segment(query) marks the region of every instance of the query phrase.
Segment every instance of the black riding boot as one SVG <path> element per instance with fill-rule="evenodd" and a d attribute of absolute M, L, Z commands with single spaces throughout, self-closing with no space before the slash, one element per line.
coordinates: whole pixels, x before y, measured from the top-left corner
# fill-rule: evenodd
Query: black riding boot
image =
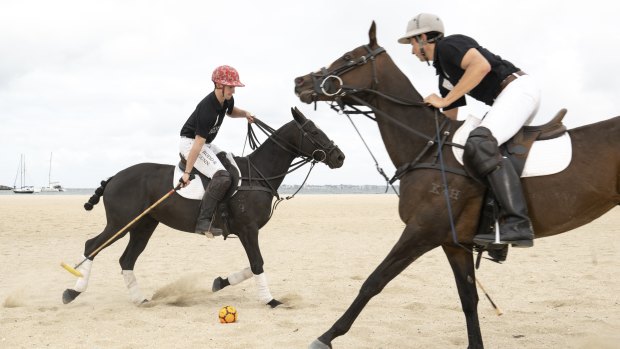
<path fill-rule="evenodd" d="M 531 223 L 528 214 L 527 205 L 523 194 L 520 180 L 509 159 L 503 158 L 497 169 L 490 173 L 486 177 L 500 207 L 499 229 L 500 233 L 500 240 L 499 244 L 512 244 L 513 247 L 532 247 L 534 236 Z M 474 243 L 484 246 L 495 243 L 495 233 L 477 235 L 473 238 Z"/>
<path fill-rule="evenodd" d="M 215 173 L 206 190 L 201 203 L 200 212 L 196 224 L 195 233 L 200 234 L 205 234 L 209 233 L 214 236 L 219 236 L 223 234 L 223 230 L 213 226 L 212 221 L 215 210 L 220 201 L 224 198 L 230 186 L 231 181 L 229 173 L 226 171 L 222 170 Z"/>
<path fill-rule="evenodd" d="M 223 234 L 222 229 L 217 228 L 213 226 L 212 221 L 213 216 L 216 208 L 219 202 L 210 196 L 207 190 L 204 195 L 201 204 L 200 211 L 197 222 L 196 221 L 195 233 L 205 235 L 208 233 L 212 234 L 214 236 L 219 236 Z"/>

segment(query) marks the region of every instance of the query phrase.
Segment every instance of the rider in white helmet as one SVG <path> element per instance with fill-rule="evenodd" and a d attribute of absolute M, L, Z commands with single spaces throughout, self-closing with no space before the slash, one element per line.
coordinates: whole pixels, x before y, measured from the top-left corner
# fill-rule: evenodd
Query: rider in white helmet
<path fill-rule="evenodd" d="M 202 234 L 209 233 L 215 236 L 222 234 L 222 230 L 212 226 L 212 217 L 218 202 L 223 199 L 231 183 L 230 175 L 216 155 L 222 151 L 213 142 L 223 122 L 225 116 L 246 118 L 250 123 L 254 121 L 253 114 L 234 105 L 234 99 L 235 87 L 245 86 L 240 81 L 238 72 L 232 67 L 224 65 L 216 68 L 212 74 L 212 80 L 214 84 L 214 90 L 205 97 L 196 107 L 181 129 L 180 153 L 186 161 L 186 167 L 182 179 L 185 184 L 189 183 L 189 175 L 194 168 L 211 179 L 203 197 L 199 214 L 194 233 Z"/>
<path fill-rule="evenodd" d="M 507 141 L 524 125 L 534 117 L 540 104 L 540 89 L 533 79 L 511 63 L 481 46 L 473 39 L 464 35 L 455 35 L 445 36 L 443 21 L 435 14 L 421 13 L 409 21 L 405 35 L 398 40 L 399 43 L 412 45 L 412 52 L 419 60 L 428 64 L 431 60 L 438 75 L 440 95 L 432 94 L 423 99 L 426 103 L 441 109 L 449 118 L 456 119 L 458 107 L 466 105 L 465 94 L 483 102 L 491 107 L 479 126 L 471 132 L 465 146 L 464 161 L 467 172 L 474 177 L 482 180 L 490 186 L 501 208 L 499 225 L 501 244 L 511 244 L 516 247 L 532 247 L 534 236 L 519 178 L 511 162 L 500 154 L 499 146 Z M 485 246 L 495 242 L 495 234 L 482 234 L 474 237 L 474 243 Z"/>

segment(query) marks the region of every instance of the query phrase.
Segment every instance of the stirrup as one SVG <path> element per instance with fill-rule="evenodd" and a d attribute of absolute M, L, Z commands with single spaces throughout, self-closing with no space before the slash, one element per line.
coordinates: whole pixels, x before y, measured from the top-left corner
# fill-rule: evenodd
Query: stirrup
<path fill-rule="evenodd" d="M 215 236 L 219 236 L 223 235 L 223 230 L 214 226 L 212 220 L 208 220 L 201 222 L 201 223 L 206 222 L 204 223 L 208 222 L 208 226 L 206 229 L 201 227 L 199 229 L 200 222 L 195 228 L 194 233 L 202 235 L 204 235 L 208 238 L 214 238 Z"/>

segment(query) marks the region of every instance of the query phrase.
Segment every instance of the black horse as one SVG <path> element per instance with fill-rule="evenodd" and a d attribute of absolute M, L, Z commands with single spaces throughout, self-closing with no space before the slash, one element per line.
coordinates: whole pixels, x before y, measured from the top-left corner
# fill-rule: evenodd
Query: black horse
<path fill-rule="evenodd" d="M 376 29 L 374 21 L 369 32 L 369 43 L 348 51 L 332 63 L 329 67 L 295 79 L 295 91 L 302 101 L 308 103 L 319 100 L 336 102 L 342 107 L 366 106 L 373 111 L 386 148 L 395 166 L 399 169 L 400 187 L 399 214 L 406 226 L 395 246 L 363 284 L 359 294 L 340 319 L 310 346 L 314 349 L 331 348 L 331 341 L 347 332 L 366 304 L 394 278 L 419 257 L 437 247 L 442 246 L 452 268 L 466 321 L 470 348 L 483 348 L 477 309 L 478 299 L 472 250 L 474 246 L 472 241 L 479 224 L 485 189 L 483 185 L 464 175 L 463 169 L 447 145 L 438 150 L 437 144 L 450 145 L 454 132 L 463 122 L 453 121 L 425 105 L 421 96 L 376 40 Z M 564 171 L 551 175 L 524 178 L 523 186 L 535 233 L 537 238 L 563 233 L 588 223 L 620 204 L 620 116 L 605 121 L 568 130 L 573 150 L 572 159 Z"/>
<path fill-rule="evenodd" d="M 260 301 L 273 307 L 282 304 L 270 295 L 263 268 L 263 260 L 259 247 L 258 232 L 271 218 L 273 198 L 295 158 L 301 157 L 307 162 L 324 162 L 331 168 L 341 168 L 345 157 L 341 150 L 311 121 L 295 108 L 292 112 L 295 119 L 274 132 L 253 152 L 246 157 L 235 157 L 241 173 L 242 183 L 237 192 L 224 203 L 218 211 L 227 213 L 225 221 L 219 215 L 214 224 L 221 226 L 227 231 L 238 236 L 248 256 L 250 266 L 225 278 L 218 277 L 213 282 L 213 292 L 217 291 L 229 285 L 234 285 L 254 276 L 258 286 Z M 172 189 L 175 166 L 149 163 L 143 163 L 126 168 L 104 182 L 85 206 L 88 210 L 102 195 L 106 212 L 107 225 L 99 235 L 86 241 L 84 252 L 85 260 L 76 268 L 82 275 L 72 289 L 64 290 L 63 301 L 66 305 L 86 290 L 93 258 L 100 250 L 129 233 L 128 245 L 119 260 L 125 282 L 129 290 L 131 300 L 138 305 L 146 301 L 139 289 L 133 271 L 136 261 L 145 248 L 156 227 L 161 223 L 178 230 L 193 233 L 199 211 L 200 200 L 187 199 L 175 192 L 126 229 L 124 227 Z"/>

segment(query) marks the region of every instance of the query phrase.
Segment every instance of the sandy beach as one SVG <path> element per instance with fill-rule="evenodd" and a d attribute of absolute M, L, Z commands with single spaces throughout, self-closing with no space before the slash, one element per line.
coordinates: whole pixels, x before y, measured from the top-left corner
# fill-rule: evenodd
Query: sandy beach
<path fill-rule="evenodd" d="M 152 299 L 145 307 L 132 305 L 117 263 L 126 245 L 127 237 L 106 249 L 95 258 L 88 290 L 67 306 L 61 303 L 62 291 L 73 286 L 76 278 L 58 265 L 62 260 L 72 265 L 80 261 L 85 240 L 98 234 L 106 224 L 102 205 L 87 213 L 82 207 L 88 196 L 33 195 L 27 196 L 2 195 L 0 203 L 0 348 L 304 348 L 332 325 L 353 300 L 364 280 L 393 246 L 404 226 L 398 217 L 396 195 L 301 195 L 280 205 L 270 223 L 261 231 L 260 242 L 271 293 L 287 306 L 273 310 L 258 302 L 254 279 L 212 294 L 212 280 L 247 267 L 249 263 L 238 239 L 209 239 L 159 226 L 134 270 L 143 293 Z M 498 317 L 480 290 L 479 310 L 482 333 L 487 348 L 616 348 L 620 340 L 620 241 L 620 208 L 616 208 L 589 225 L 561 235 L 536 241 L 534 249 L 512 249 L 504 265 L 483 261 L 477 275 L 505 315 Z M 465 348 L 467 344 L 466 327 L 452 273 L 441 249 L 435 249 L 415 262 L 368 304 L 348 334 L 333 341 L 334 348 Z M 216 313 L 224 304 L 237 307 L 240 319 L 234 324 L 220 324 Z"/>

